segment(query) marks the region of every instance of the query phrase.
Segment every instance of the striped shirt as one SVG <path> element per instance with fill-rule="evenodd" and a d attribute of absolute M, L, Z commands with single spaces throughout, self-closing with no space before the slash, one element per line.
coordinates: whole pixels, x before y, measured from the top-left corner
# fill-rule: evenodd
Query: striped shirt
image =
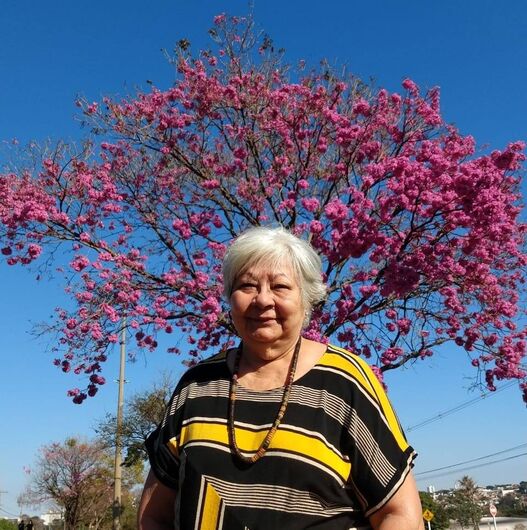
<path fill-rule="evenodd" d="M 329 344 L 326 351 L 313 368 L 293 383 L 286 413 L 264 457 L 250 465 L 240 462 L 230 451 L 227 426 L 230 374 L 225 352 L 204 361 L 187 371 L 180 381 L 170 401 L 163 422 L 149 437 L 146 444 L 152 469 L 158 480 L 167 486 L 179 490 L 175 510 L 175 528 L 180 530 L 337 529 L 369 529 L 368 516 L 382 507 L 395 493 L 411 469 L 415 453 L 406 440 L 393 409 L 382 387 L 368 365 L 361 358 Z M 283 394 L 283 388 L 255 392 L 238 384 L 235 414 L 236 441 L 240 449 L 248 456 L 256 452 L 275 419 Z"/>

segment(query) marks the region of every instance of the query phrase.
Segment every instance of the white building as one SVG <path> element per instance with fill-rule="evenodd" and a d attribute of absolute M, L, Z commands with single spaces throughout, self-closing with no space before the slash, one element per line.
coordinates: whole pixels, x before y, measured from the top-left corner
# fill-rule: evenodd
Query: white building
<path fill-rule="evenodd" d="M 50 509 L 49 511 L 44 514 L 40 515 L 40 517 L 43 521 L 45 526 L 49 526 L 50 525 L 55 521 L 61 521 L 62 519 L 62 513 L 59 511 L 54 510 L 56 511 Z"/>

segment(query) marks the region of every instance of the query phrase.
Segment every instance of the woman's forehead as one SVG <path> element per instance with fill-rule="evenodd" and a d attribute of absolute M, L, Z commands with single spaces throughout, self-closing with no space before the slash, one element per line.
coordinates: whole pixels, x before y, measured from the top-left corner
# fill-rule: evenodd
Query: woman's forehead
<path fill-rule="evenodd" d="M 284 277 L 292 280 L 296 280 L 296 274 L 292 266 L 287 263 L 274 263 L 276 264 L 257 263 L 249 266 L 240 271 L 239 277 L 249 277 L 257 279 L 263 277 L 273 279 L 284 278 Z"/>

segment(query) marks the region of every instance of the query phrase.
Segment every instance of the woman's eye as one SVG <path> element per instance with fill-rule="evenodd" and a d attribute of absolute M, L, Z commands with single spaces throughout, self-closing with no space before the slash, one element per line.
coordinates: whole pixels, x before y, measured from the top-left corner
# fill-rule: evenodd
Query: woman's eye
<path fill-rule="evenodd" d="M 241 289 L 251 289 L 256 288 L 256 285 L 251 283 L 243 283 L 239 285 L 240 290 Z"/>
<path fill-rule="evenodd" d="M 274 286 L 274 289 L 284 290 L 289 289 L 289 286 L 285 284 L 278 284 Z"/>

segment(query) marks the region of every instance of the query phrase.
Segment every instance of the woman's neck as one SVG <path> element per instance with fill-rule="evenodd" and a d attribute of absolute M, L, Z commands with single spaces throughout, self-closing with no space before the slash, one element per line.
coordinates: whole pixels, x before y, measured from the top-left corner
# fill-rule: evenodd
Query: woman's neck
<path fill-rule="evenodd" d="M 238 378 L 242 386 L 256 390 L 266 390 L 280 387 L 284 385 L 288 374 L 297 341 L 298 339 L 291 343 L 280 345 L 272 344 L 274 345 L 258 344 L 254 345 L 244 343 L 242 349 L 238 373 Z"/>
<path fill-rule="evenodd" d="M 255 351 L 244 343 L 238 371 L 238 380 L 241 386 L 253 390 L 269 390 L 281 387 L 285 384 L 296 344 L 296 342 L 277 348 L 275 343 L 274 348 L 262 348 Z M 326 350 L 326 345 L 303 338 L 300 350 L 297 368 L 295 374 L 295 380 L 300 378 L 315 366 Z M 228 361 L 231 372 L 234 368 L 235 351 L 233 352 L 232 358 Z"/>

